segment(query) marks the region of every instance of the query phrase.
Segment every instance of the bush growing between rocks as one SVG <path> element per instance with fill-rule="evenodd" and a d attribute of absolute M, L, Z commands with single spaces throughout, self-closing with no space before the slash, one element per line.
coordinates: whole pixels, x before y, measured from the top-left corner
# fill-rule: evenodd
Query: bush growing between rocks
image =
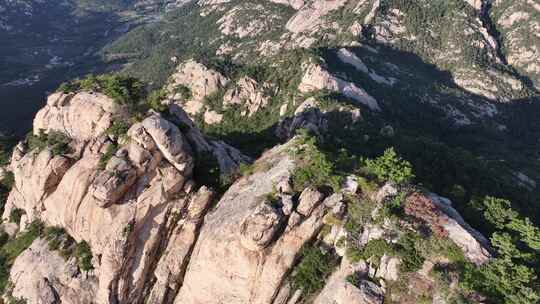
<path fill-rule="evenodd" d="M 0 179 L 0 212 L 2 212 L 3 213 L 6 201 L 9 194 L 14 184 L 14 176 L 12 172 L 7 172 L 5 176 L 1 181 Z"/>
<path fill-rule="evenodd" d="M 21 219 L 22 215 L 26 214 L 26 213 L 23 209 L 17 208 L 13 208 L 10 213 L 9 218 L 9 222 L 19 224 Z"/>
<path fill-rule="evenodd" d="M 167 97 L 167 92 L 163 89 L 159 89 L 161 90 L 156 90 L 150 93 L 150 94 L 147 99 L 147 102 L 149 107 L 157 112 L 162 113 L 167 111 L 168 107 L 162 103 L 165 98 Z"/>
<path fill-rule="evenodd" d="M 309 135 L 306 130 L 299 135 L 299 150 L 293 152 L 298 164 L 292 178 L 294 189 L 299 192 L 308 187 L 311 186 L 316 188 L 324 186 L 328 186 L 332 187 L 334 191 L 338 191 L 341 184 L 341 177 L 334 172 L 334 165 L 322 151 L 318 149 L 315 137 Z"/>
<path fill-rule="evenodd" d="M 180 85 L 175 87 L 175 93 L 180 95 L 183 100 L 188 100 L 192 98 L 192 93 L 190 88 L 184 85 Z"/>
<path fill-rule="evenodd" d="M 363 248 L 359 249 L 353 247 L 347 248 L 347 255 L 349 259 L 353 262 L 359 262 L 360 260 L 364 260 L 369 261 L 375 265 L 378 266 L 382 257 L 384 254 L 391 255 L 395 254 L 394 248 L 383 239 L 375 239 L 369 241 Z"/>
<path fill-rule="evenodd" d="M 106 130 L 106 134 L 113 137 L 113 138 L 119 140 L 117 139 L 123 138 L 125 137 L 130 127 L 130 125 L 127 121 L 117 118 L 112 121 L 112 122 L 111 126 Z"/>
<path fill-rule="evenodd" d="M 69 143 L 70 145 L 71 140 L 66 134 L 56 131 L 49 131 L 49 133 L 45 133 L 41 128 L 38 135 L 34 135 L 33 133 L 29 133 L 26 138 L 27 145 L 30 150 L 36 150 L 39 152 L 45 149 L 50 149 L 53 155 L 62 155 L 70 152 Z"/>
<path fill-rule="evenodd" d="M 81 90 L 102 92 L 104 94 L 112 98 L 117 103 L 122 105 L 135 104 L 139 102 L 146 94 L 144 84 L 135 78 L 118 74 L 105 74 L 98 76 L 90 75 L 83 79 L 61 84 L 58 90 L 67 93 L 75 92 Z"/>
<path fill-rule="evenodd" d="M 397 253 L 402 259 L 400 266 L 400 270 L 403 272 L 414 272 L 419 270 L 422 266 L 425 260 L 425 259 L 422 255 L 417 248 L 417 245 L 421 243 L 421 238 L 418 234 L 412 233 L 405 233 L 399 240 L 397 246 Z"/>
<path fill-rule="evenodd" d="M 391 181 L 397 184 L 402 184 L 411 182 L 414 177 L 411 164 L 407 161 L 398 156 L 393 148 L 390 148 L 385 151 L 383 155 L 373 160 L 369 159 L 365 161 L 365 165 L 368 171 L 376 176 L 381 181 Z"/>
<path fill-rule="evenodd" d="M 115 154 L 118 150 L 119 148 L 117 143 L 111 143 L 107 148 L 105 152 L 101 157 L 99 161 L 98 168 L 101 170 L 105 170 L 106 166 L 109 161 Z"/>
<path fill-rule="evenodd" d="M 77 244 L 75 251 L 75 257 L 77 258 L 78 264 L 80 269 L 84 271 L 88 271 L 93 269 L 92 262 L 92 253 L 90 247 L 87 242 L 83 241 L 82 242 Z"/>
<path fill-rule="evenodd" d="M 302 261 L 299 263 L 293 276 L 293 285 L 295 289 L 299 289 L 303 291 L 303 296 L 307 297 L 322 289 L 324 287 L 326 279 L 337 265 L 336 261 L 331 253 L 326 253 L 317 247 L 307 247 L 302 250 Z"/>
<path fill-rule="evenodd" d="M 2 246 L 0 249 L 0 294 L 4 293 L 9 283 L 9 273 L 12 265 L 16 258 L 33 243 L 34 240 L 39 237 L 43 230 L 43 224 L 39 221 L 36 220 L 30 224 L 26 231 L 18 234 L 15 238 L 11 239 L 5 233 L 2 233 Z"/>

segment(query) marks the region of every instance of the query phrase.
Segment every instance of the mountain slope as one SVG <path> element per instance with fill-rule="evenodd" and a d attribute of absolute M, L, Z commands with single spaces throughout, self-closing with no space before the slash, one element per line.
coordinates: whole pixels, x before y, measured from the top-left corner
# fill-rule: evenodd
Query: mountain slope
<path fill-rule="evenodd" d="M 539 302 L 540 196 L 536 183 L 540 179 L 537 75 L 531 57 L 536 41 L 524 38 L 538 20 L 534 1 L 519 4 L 483 1 L 305 0 L 201 0 L 167 2 L 169 9 L 163 20 L 136 28 L 101 50 L 108 62 L 125 64 L 122 72 L 72 80 L 61 85 L 33 119 L 33 131 L 14 148 L 10 160 L 0 160 L 0 201 L 3 207 L 0 259 L 0 286 L 6 303 L 319 303 L 535 303 Z M 153 9 L 162 3 L 125 2 L 87 3 L 79 7 L 95 10 Z"/>

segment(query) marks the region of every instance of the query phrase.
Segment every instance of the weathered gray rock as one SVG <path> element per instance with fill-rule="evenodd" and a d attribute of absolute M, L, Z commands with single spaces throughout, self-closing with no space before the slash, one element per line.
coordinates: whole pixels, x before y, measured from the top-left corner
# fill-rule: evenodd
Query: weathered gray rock
<path fill-rule="evenodd" d="M 376 272 L 375 277 L 382 278 L 387 281 L 395 281 L 399 279 L 399 266 L 401 262 L 399 258 L 391 256 L 384 254 L 381 258 L 379 267 Z"/>
<path fill-rule="evenodd" d="M 278 231 L 283 220 L 283 216 L 280 211 L 269 205 L 269 203 L 264 203 L 256 207 L 256 208 L 243 222 L 240 228 L 241 240 L 242 245 L 247 249 L 253 251 L 258 251 L 269 245 L 271 241 L 275 238 Z"/>
<path fill-rule="evenodd" d="M 187 206 L 177 206 L 178 220 L 176 226 L 168 236 L 167 243 L 162 255 L 158 262 L 153 274 L 156 280 L 149 293 L 148 303 L 171 303 L 179 289 L 183 280 L 183 275 L 186 269 L 202 223 L 205 213 L 213 199 L 214 193 L 205 187 L 201 187 L 190 199 Z"/>
<path fill-rule="evenodd" d="M 304 216 L 309 216 L 314 209 L 321 203 L 324 198 L 323 194 L 314 188 L 308 187 L 301 194 L 299 198 L 299 203 L 297 207 L 297 212 Z"/>
<path fill-rule="evenodd" d="M 150 135 L 161 152 L 166 159 L 183 174 L 189 176 L 194 166 L 191 147 L 178 128 L 168 121 L 156 115 L 152 115 L 144 120 L 141 123 L 147 133 Z"/>
<path fill-rule="evenodd" d="M 48 148 L 40 152 L 33 151 L 23 156 L 17 161 L 13 161 L 11 164 L 15 180 L 13 188 L 8 198 L 3 216 L 4 219 L 8 219 L 11 212 L 12 208 L 17 207 L 26 210 L 27 214 L 32 218 L 44 209 L 42 201 L 55 190 L 58 184 L 66 172 L 72 164 L 72 160 L 60 155 L 55 156 Z"/>

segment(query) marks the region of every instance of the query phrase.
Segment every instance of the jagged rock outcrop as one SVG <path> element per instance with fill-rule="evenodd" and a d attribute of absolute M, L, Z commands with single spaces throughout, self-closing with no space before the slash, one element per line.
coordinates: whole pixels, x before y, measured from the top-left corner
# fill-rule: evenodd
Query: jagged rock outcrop
<path fill-rule="evenodd" d="M 383 303 L 384 288 L 376 284 L 376 280 L 390 282 L 399 279 L 400 258 L 385 254 L 376 268 L 362 262 L 350 265 L 345 250 L 337 245 L 349 234 L 340 222 L 347 217 L 346 195 L 357 195 L 358 184 L 351 175 L 344 193 L 331 193 L 312 187 L 294 191 L 290 181 L 298 163 L 291 152 L 298 148 L 298 140 L 294 138 L 265 152 L 252 166 L 250 173 L 234 182 L 216 203 L 216 194 L 205 186 L 198 189 L 192 175 L 198 153 L 212 152 L 225 172 L 231 172 L 241 162 L 249 160 L 238 151 L 222 142 L 207 140 L 177 103 L 171 103 L 167 119 L 151 110 L 141 121 L 130 126 L 125 138 L 115 142 L 103 133 L 81 133 L 82 138 L 73 138 L 73 152 L 68 155 L 56 155 L 48 148 L 30 151 L 21 143 L 10 163 L 16 180 L 2 217 L 7 220 L 15 207 L 26 211 L 20 229 L 37 217 L 47 225 L 61 227 L 78 242 L 85 241 L 90 245 L 94 258 L 92 271 L 82 274 L 72 259 L 66 261 L 39 239 L 16 260 L 10 276 L 14 284 L 13 295 L 38 303 L 142 303 L 146 301 L 163 304 L 178 303 L 291 303 L 303 297 L 302 291 L 292 291 L 291 275 L 304 247 L 318 237 L 343 260 L 316 299 L 314 303 Z M 410 195 L 404 208 L 407 213 L 425 221 L 457 244 L 472 263 L 483 264 L 490 258 L 485 239 L 466 224 L 445 199 L 436 196 L 420 198 Z M 358 233 L 358 244 L 363 246 L 376 238 L 395 243 L 399 235 L 389 231 L 391 225 L 385 221 L 383 226 L 365 224 Z M 373 193 L 371 199 L 380 206 L 398 194 L 398 187 L 389 183 Z M 306 125 L 305 112 L 314 109 L 314 100 L 309 100 L 297 110 L 298 127 Z M 313 124 L 323 133 L 324 123 L 320 112 Z M 326 237 L 318 235 L 325 225 L 333 225 Z M 295 127 L 289 124 L 287 135 L 291 137 Z M 350 275 L 358 276 L 358 280 L 349 280 Z M 72 125 L 64 130 L 77 130 Z M 57 129 L 45 128 L 45 133 Z M 39 270 L 31 273 L 30 267 Z M 418 202 L 424 203 L 419 210 Z"/>
<path fill-rule="evenodd" d="M 153 276 L 155 266 L 160 255 L 159 249 L 164 241 L 165 232 L 177 226 L 172 213 L 173 208 L 180 214 L 190 214 L 194 218 L 199 218 L 212 197 L 203 193 L 192 194 L 193 188 L 190 181 L 194 164 L 193 151 L 185 136 L 175 125 L 156 114 L 152 114 L 141 122 L 132 126 L 128 132 L 129 140 L 119 146 L 116 152 L 107 159 L 103 168 L 99 164 L 104 162 L 104 154 L 113 144 L 101 133 L 82 133 L 73 125 L 65 125 L 65 130 L 71 130 L 75 141 L 85 141 L 79 159 L 73 159 L 60 155 L 53 155 L 49 149 L 29 151 L 12 164 L 16 183 L 9 197 L 3 217 L 8 218 L 12 208 L 20 208 L 25 210 L 29 218 L 39 218 L 48 225 L 63 227 L 77 241 L 86 241 L 91 246 L 93 255 L 100 258 L 94 263 L 95 275 L 92 279 L 98 282 L 94 300 L 99 303 L 138 301 L 142 296 L 143 289 Z M 46 131 L 56 130 L 57 125 L 53 123 Z M 76 109 L 71 107 L 72 114 L 77 116 Z M 185 210 L 178 206 L 189 206 Z M 94 118 L 101 120 L 101 115 Z"/>
<path fill-rule="evenodd" d="M 216 93 L 221 89 L 225 87 L 230 80 L 217 71 L 210 68 L 194 60 L 188 60 L 178 66 L 176 71 L 170 78 L 170 83 L 167 90 L 171 93 L 171 97 L 173 101 L 179 102 L 187 113 L 194 115 L 207 112 L 204 102 L 204 98 Z M 178 87 L 183 87 L 189 90 L 188 95 L 176 91 Z M 219 119 L 215 119 L 212 121 L 219 121 Z"/>
<path fill-rule="evenodd" d="M 227 176 L 234 173 L 242 163 L 246 164 L 251 163 L 251 159 L 243 154 L 237 149 L 220 140 L 213 140 L 205 138 L 199 129 L 195 125 L 183 108 L 176 104 L 171 104 L 168 109 L 176 122 L 186 126 L 185 135 L 193 148 L 198 154 L 205 153 L 211 153 L 218 161 L 221 173 Z"/>
<path fill-rule="evenodd" d="M 327 126 L 327 121 L 322 112 L 317 105 L 317 101 L 313 98 L 309 98 L 295 110 L 294 116 L 283 119 L 278 125 L 275 132 L 278 137 L 282 139 L 290 139 L 295 135 L 297 130 L 305 129 L 316 134 L 320 134 L 326 130 Z"/>
<path fill-rule="evenodd" d="M 24 299 L 29 303 L 51 304 L 60 303 L 87 304 L 94 303 L 97 284 L 95 278 L 89 278 L 84 274 L 80 272 L 74 259 L 66 260 L 57 253 L 50 250 L 47 241 L 40 239 L 36 239 L 30 248 L 21 254 L 15 261 L 10 273 L 11 283 L 12 281 L 11 296 L 16 299 Z"/>
<path fill-rule="evenodd" d="M 436 195 L 426 196 L 419 193 L 414 193 L 406 199 L 406 203 L 404 208 L 406 214 L 416 217 L 426 222 L 436 234 L 450 239 L 460 248 L 467 259 L 478 265 L 486 263 L 491 257 L 490 248 L 488 240 L 467 224 L 455 209 L 451 205 L 449 200 Z"/>
<path fill-rule="evenodd" d="M 244 77 L 238 80 L 235 87 L 228 90 L 225 94 L 223 101 L 223 106 L 244 106 L 241 114 L 251 116 L 268 104 L 269 99 L 259 87 L 258 83 L 254 80 L 248 77 Z"/>
<path fill-rule="evenodd" d="M 316 64 L 308 64 L 305 68 L 305 73 L 299 86 L 298 90 L 303 93 L 307 93 L 322 90 L 328 90 L 334 92 L 340 93 L 363 105 L 367 106 L 370 110 L 380 111 L 381 109 L 377 101 L 363 89 L 352 83 L 337 77 L 331 74 L 321 66 Z"/>
<path fill-rule="evenodd" d="M 184 279 L 184 283 L 174 303 L 220 303 L 224 302 L 247 303 L 270 303 L 291 266 L 300 247 L 309 239 L 322 224 L 321 217 L 323 210 L 319 207 L 318 214 L 294 226 L 287 224 L 288 219 L 272 206 L 268 205 L 265 196 L 271 193 L 275 185 L 284 180 L 288 180 L 294 167 L 294 162 L 287 152 L 290 146 L 285 145 L 273 149 L 264 154 L 257 163 L 273 164 L 269 170 L 255 173 L 238 181 L 230 187 L 218 203 L 219 208 L 207 215 Z M 289 228 L 287 232 L 282 231 Z"/>

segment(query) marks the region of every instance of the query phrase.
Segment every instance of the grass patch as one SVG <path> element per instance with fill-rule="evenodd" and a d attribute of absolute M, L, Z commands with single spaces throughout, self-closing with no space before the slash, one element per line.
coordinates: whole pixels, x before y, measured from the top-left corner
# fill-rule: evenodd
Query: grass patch
<path fill-rule="evenodd" d="M 302 290 L 304 297 L 309 297 L 324 287 L 326 279 L 337 265 L 336 260 L 332 254 L 323 252 L 319 247 L 307 247 L 302 250 L 302 258 L 293 276 L 293 288 Z"/>

